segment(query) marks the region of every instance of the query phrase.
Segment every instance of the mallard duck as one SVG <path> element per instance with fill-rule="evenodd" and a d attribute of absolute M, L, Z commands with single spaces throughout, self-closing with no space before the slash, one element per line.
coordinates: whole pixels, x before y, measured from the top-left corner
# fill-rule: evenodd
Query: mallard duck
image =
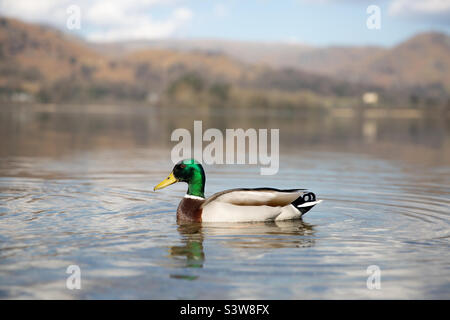
<path fill-rule="evenodd" d="M 185 182 L 189 185 L 187 192 L 177 208 L 177 220 L 193 222 L 244 222 L 301 219 L 299 218 L 322 200 L 316 200 L 315 194 L 304 189 L 281 190 L 273 188 L 246 188 L 232 189 L 219 192 L 206 199 L 204 193 L 206 177 L 202 165 L 193 159 L 187 159 L 177 163 L 168 177 L 154 187 L 154 191 L 164 188 L 176 182 Z"/>

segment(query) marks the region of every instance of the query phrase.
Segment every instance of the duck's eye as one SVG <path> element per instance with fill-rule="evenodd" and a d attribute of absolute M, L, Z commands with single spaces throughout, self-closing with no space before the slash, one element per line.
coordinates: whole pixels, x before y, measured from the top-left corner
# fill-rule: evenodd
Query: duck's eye
<path fill-rule="evenodd" d="M 187 166 L 185 164 L 181 164 L 180 167 L 182 169 L 183 169 Z"/>

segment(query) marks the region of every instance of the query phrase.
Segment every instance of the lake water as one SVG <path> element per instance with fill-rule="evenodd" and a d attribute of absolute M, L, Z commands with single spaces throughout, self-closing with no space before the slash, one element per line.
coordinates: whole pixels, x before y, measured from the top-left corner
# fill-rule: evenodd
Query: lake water
<path fill-rule="evenodd" d="M 379 299 L 450 299 L 450 146 L 449 121 L 444 119 L 352 119 L 304 114 L 291 110 L 284 112 L 238 112 L 166 110 L 135 106 L 0 106 L 0 298 L 65 299 L 346 299 L 374 298 Z M 192 130 L 194 119 L 203 120 L 203 128 L 280 128 L 281 150 L 279 174 L 261 177 L 258 166 L 205 166 L 207 178 L 206 195 L 230 188 L 243 187 L 308 188 L 324 201 L 305 215 L 302 221 L 232 224 L 176 225 L 175 210 L 187 186 L 178 184 L 154 193 L 152 188 L 171 171 L 170 148 L 175 144 L 170 141 L 171 130 L 182 127 Z M 81 290 L 66 289 L 67 267 L 78 264 L 81 271 Z M 379 267 L 381 288 L 371 290 L 367 288 L 368 266 Z"/>

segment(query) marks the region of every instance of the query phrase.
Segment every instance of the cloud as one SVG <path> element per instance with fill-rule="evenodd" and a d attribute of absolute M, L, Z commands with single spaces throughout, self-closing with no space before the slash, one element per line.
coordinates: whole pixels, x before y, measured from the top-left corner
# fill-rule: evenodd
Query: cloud
<path fill-rule="evenodd" d="M 8 16 L 12 16 L 27 21 L 51 24 L 61 29 L 65 27 L 68 16 L 66 10 L 70 6 L 75 4 L 81 8 L 81 32 L 87 39 L 99 41 L 109 41 L 139 39 L 151 39 L 169 37 L 174 35 L 185 27 L 193 17 L 192 11 L 188 8 L 177 6 L 177 0 L 129 0 L 125 1 L 119 0 L 41 0 L 37 1 L 19 0 L 0 0 L 0 14 Z M 169 8 L 171 12 L 163 18 L 155 18 L 151 15 L 155 8 Z"/>
<path fill-rule="evenodd" d="M 422 18 L 439 18 L 450 19 L 450 0 L 393 0 L 389 7 L 389 14 L 393 16 L 405 17 Z"/>
<path fill-rule="evenodd" d="M 378 0 L 380 6 L 388 5 L 388 12 L 392 17 L 407 18 L 418 20 L 425 20 L 439 23 L 450 24 L 450 0 Z M 310 4 L 320 4 L 324 5 L 339 4 L 353 4 L 358 6 L 376 4 L 374 0 L 295 0 L 299 3 Z"/>
<path fill-rule="evenodd" d="M 87 20 L 93 25 L 100 27 L 86 35 L 87 39 L 97 41 L 135 40 L 136 39 L 154 39 L 170 37 L 176 34 L 185 24 L 191 20 L 193 14 L 190 9 L 181 7 L 174 10 L 170 16 L 162 20 L 157 20 L 153 19 L 147 14 L 139 12 L 129 12 L 120 10 L 116 7 L 107 5 L 106 7 L 101 6 L 95 7 L 87 13 Z"/>
<path fill-rule="evenodd" d="M 103 31 L 97 31 L 89 33 L 87 36 L 88 40 L 99 41 L 131 40 L 134 39 L 154 39 L 170 37 L 176 33 L 185 23 L 191 19 L 192 13 L 189 9 L 183 8 L 177 8 L 168 19 L 161 21 L 154 21 L 150 19 L 136 16 L 130 23 L 127 19 L 120 25 L 110 27 Z"/>
<path fill-rule="evenodd" d="M 42 18 L 47 16 L 53 23 L 55 19 L 54 14 L 61 10 L 60 2 L 57 0 L 26 1 L 19 0 L 0 0 L 0 13 L 3 15 L 11 16 L 23 19 L 29 21 L 43 21 Z M 66 7 L 70 5 L 66 3 Z M 50 17 L 50 14 L 54 16 Z"/>

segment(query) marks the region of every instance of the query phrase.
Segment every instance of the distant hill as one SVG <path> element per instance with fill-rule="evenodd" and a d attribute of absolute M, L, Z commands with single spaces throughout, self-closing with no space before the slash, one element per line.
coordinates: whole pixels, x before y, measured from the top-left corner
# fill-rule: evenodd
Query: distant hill
<path fill-rule="evenodd" d="M 127 41 L 110 43 L 100 43 L 90 42 L 89 45 L 94 49 L 104 54 L 117 57 L 137 50 L 152 49 L 165 49 L 183 52 L 200 52 L 212 54 L 224 54 L 232 58 L 247 64 L 266 64 L 271 66 L 284 68 L 289 67 L 298 67 L 299 53 L 308 52 L 315 49 L 309 46 L 295 43 L 271 43 L 235 41 L 231 40 L 205 39 L 164 39 L 162 40 Z"/>
<path fill-rule="evenodd" d="M 148 90 L 162 90 L 164 85 L 188 70 L 195 70 L 213 76 L 232 80 L 240 75 L 242 69 L 241 65 L 222 55 L 180 53 L 166 50 L 147 50 L 139 52 L 133 52 L 126 56 L 116 58 L 100 53 L 93 49 L 83 40 L 69 36 L 53 28 L 25 23 L 15 19 L 5 18 L 0 18 L 0 88 L 13 90 L 18 89 L 35 94 L 61 86 L 61 90 L 73 90 L 75 95 L 87 90 L 96 91 L 101 95 L 103 91 L 111 89 L 115 91 L 130 91 L 126 94 L 131 98 L 145 95 Z M 57 95 L 56 91 L 51 95 Z"/>
<path fill-rule="evenodd" d="M 377 91 L 387 97 L 396 97 L 400 91 L 405 97 L 416 92 L 426 95 L 431 87 L 439 95 L 448 96 L 450 85 L 449 70 L 449 37 L 443 34 L 433 33 L 419 35 L 391 49 L 371 47 L 352 48 L 348 47 L 318 48 L 295 44 L 252 43 L 212 40 L 164 40 L 149 42 L 134 41 L 125 43 L 97 44 L 89 43 L 52 28 L 3 17 L 0 21 L 0 97 L 8 97 L 15 92 L 23 92 L 34 97 L 39 101 L 57 101 L 119 99 L 143 101 L 150 96 L 179 98 L 184 101 L 193 100 L 203 94 L 205 103 L 209 103 L 211 94 L 223 99 L 231 92 L 268 102 L 264 95 L 272 94 L 271 102 L 289 95 L 290 103 L 300 103 L 299 93 L 308 96 L 309 101 L 325 101 L 325 97 L 343 97 L 359 99 L 364 91 Z"/>
<path fill-rule="evenodd" d="M 365 81 L 378 84 L 385 87 L 393 87 L 416 86 L 420 87 L 429 86 L 441 86 L 450 92 L 450 36 L 440 33 L 422 33 L 388 50 L 382 51 L 375 54 L 369 58 L 354 64 L 348 66 L 345 71 L 351 73 L 357 74 L 356 80 Z"/>
<path fill-rule="evenodd" d="M 149 48 L 135 44 L 131 50 L 129 46 L 121 47 L 115 44 L 104 45 L 102 50 L 80 39 L 72 37 L 52 28 L 25 23 L 14 19 L 0 18 L 0 91 L 6 92 L 15 91 L 24 91 L 37 96 L 42 100 L 69 100 L 77 98 L 95 99 L 104 97 L 142 100 L 150 93 L 163 93 L 180 79 L 192 79 L 192 74 L 210 87 L 216 84 L 224 84 L 242 88 L 261 90 L 272 89 L 290 92 L 298 90 L 307 90 L 320 95 L 352 95 L 363 90 L 346 82 L 299 70 L 273 68 L 266 65 L 244 63 L 217 51 L 182 51 L 173 49 Z M 116 47 L 115 55 L 111 50 Z M 253 49 L 257 51 L 258 45 Z"/>
<path fill-rule="evenodd" d="M 99 81 L 117 78 L 123 79 L 132 78 L 127 72 L 126 68 L 117 68 L 113 71 L 109 61 L 90 48 L 81 40 L 67 35 L 52 28 L 24 23 L 15 19 L 0 18 L 0 86 L 4 88 L 20 88 L 28 92 L 35 94 L 40 91 L 43 87 L 51 85 L 57 82 L 71 81 L 75 83 L 85 81 Z"/>
<path fill-rule="evenodd" d="M 386 88 L 393 86 L 397 88 L 414 87 L 440 86 L 450 93 L 450 36 L 436 32 L 430 32 L 417 35 L 392 48 L 386 48 L 373 46 L 355 47 L 336 46 L 328 47 L 314 47 L 305 45 L 276 43 L 259 43 L 219 40 L 169 40 L 124 42 L 105 44 L 90 44 L 94 49 L 119 55 L 138 49 L 153 48 L 168 49 L 186 52 L 204 52 L 225 54 L 245 63 L 258 64 L 264 64 L 276 68 L 293 68 L 345 80 L 352 82 L 363 82 Z"/>

